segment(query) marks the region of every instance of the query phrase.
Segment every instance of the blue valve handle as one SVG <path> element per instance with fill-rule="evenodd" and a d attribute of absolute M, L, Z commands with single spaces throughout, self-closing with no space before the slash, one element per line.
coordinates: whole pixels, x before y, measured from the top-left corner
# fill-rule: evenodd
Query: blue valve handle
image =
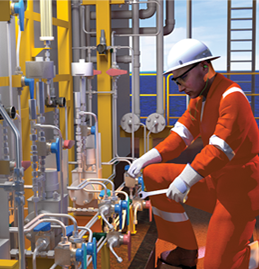
<path fill-rule="evenodd" d="M 105 193 L 104 189 L 103 191 L 102 189 L 99 195 L 99 197 L 102 197 L 100 198 L 104 197 Z M 111 196 L 111 192 L 110 189 L 107 189 L 107 195 L 110 196 Z"/>
<path fill-rule="evenodd" d="M 92 254 L 92 258 L 93 264 L 94 269 L 97 269 L 97 244 L 96 239 L 97 238 L 93 237 L 93 241 L 92 242 L 88 242 L 87 245 L 87 251 L 91 256 Z"/>
<path fill-rule="evenodd" d="M 34 99 L 34 79 L 30 79 L 25 77 L 24 82 L 26 86 L 29 86 L 30 95 L 30 99 Z"/>
<path fill-rule="evenodd" d="M 139 176 L 138 179 L 138 184 L 140 184 L 142 189 L 143 192 L 145 187 L 144 186 L 144 181 L 142 176 Z"/>
<path fill-rule="evenodd" d="M 124 170 L 125 172 L 129 170 L 130 166 L 131 165 L 125 165 Z"/>
<path fill-rule="evenodd" d="M 126 218 L 127 226 L 129 226 L 129 201 L 123 200 L 120 201 L 120 202 L 122 205 L 122 209 L 126 210 Z"/>
<path fill-rule="evenodd" d="M 18 1 L 20 2 L 14 4 L 14 10 L 16 14 L 19 14 L 19 18 L 20 30 L 23 31 L 24 31 L 24 13 L 25 11 L 24 4 L 23 0 Z"/>
<path fill-rule="evenodd" d="M 57 137 L 56 142 L 51 143 L 51 152 L 56 154 L 56 161 L 57 167 L 57 171 L 60 171 L 60 138 L 58 138 Z"/>
<path fill-rule="evenodd" d="M 87 247 L 85 243 L 82 243 L 82 247 L 76 250 L 76 261 L 77 261 L 81 262 L 82 266 L 82 269 L 86 269 L 87 267 Z"/>
<path fill-rule="evenodd" d="M 115 204 L 115 213 L 119 214 L 119 226 L 121 230 L 122 228 L 122 211 L 123 207 L 122 209 L 122 204 L 120 200 L 119 204 Z"/>

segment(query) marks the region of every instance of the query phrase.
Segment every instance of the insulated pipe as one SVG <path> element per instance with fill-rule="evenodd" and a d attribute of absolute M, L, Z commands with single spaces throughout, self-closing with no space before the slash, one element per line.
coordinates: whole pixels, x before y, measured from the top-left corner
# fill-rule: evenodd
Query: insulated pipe
<path fill-rule="evenodd" d="M 23 224 L 24 218 L 24 184 L 23 180 L 21 176 L 22 167 L 21 162 L 21 156 L 20 152 L 21 144 L 21 139 L 20 134 L 17 128 L 8 115 L 3 106 L 1 102 L 0 105 L 0 112 L 2 116 L 6 121 L 15 135 L 16 159 L 16 167 L 14 170 L 16 175 L 15 180 L 16 185 L 18 190 L 14 192 L 16 196 L 15 199 L 17 204 L 18 220 L 19 252 L 19 259 L 20 269 L 25 269 L 25 257 L 24 253 L 25 249 L 24 234 L 24 222 Z"/>
<path fill-rule="evenodd" d="M 157 92 L 156 105 L 157 103 L 156 113 L 161 114 L 159 115 L 164 116 L 164 110 L 163 106 L 164 102 L 163 87 L 163 66 L 164 60 L 163 62 L 164 55 L 164 51 L 163 32 L 159 30 L 159 34 L 156 37 L 156 63 L 157 67 L 156 84 Z M 162 25 L 163 23 L 163 8 L 161 8 L 160 13 L 161 11 L 160 17 L 158 13 L 157 15 L 157 19 L 158 25 Z M 161 7 L 163 3 L 163 0 L 157 0 L 160 5 Z"/>

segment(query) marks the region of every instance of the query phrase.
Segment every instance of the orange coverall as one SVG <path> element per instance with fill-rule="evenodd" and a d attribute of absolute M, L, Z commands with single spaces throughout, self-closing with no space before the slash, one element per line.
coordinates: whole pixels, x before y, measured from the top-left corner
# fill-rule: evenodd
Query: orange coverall
<path fill-rule="evenodd" d="M 201 96 L 191 100 L 188 108 L 171 131 L 170 135 L 155 147 L 161 155 L 163 163 L 153 164 L 146 167 L 143 172 L 145 184 L 147 191 L 168 188 L 170 184 L 181 172 L 184 168 L 185 164 L 164 163 L 177 157 L 193 141 L 200 135 L 205 146 L 196 156 L 190 165 L 204 178 L 191 187 L 186 204 L 208 212 L 212 213 L 208 229 L 204 262 L 204 268 L 210 269 L 217 268 L 225 269 L 238 268 L 248 268 L 250 252 L 248 245 L 253 232 L 256 217 L 259 213 L 259 131 L 248 100 L 238 85 L 217 73 L 204 103 Z M 152 204 L 159 238 L 175 244 L 186 249 L 194 249 L 198 248 L 193 228 L 181 204 L 169 199 L 164 195 L 150 197 Z"/>

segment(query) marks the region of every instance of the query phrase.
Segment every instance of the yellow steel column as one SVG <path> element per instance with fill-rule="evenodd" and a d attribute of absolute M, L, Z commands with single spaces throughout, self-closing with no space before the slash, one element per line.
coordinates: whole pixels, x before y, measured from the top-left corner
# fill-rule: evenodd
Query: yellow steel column
<path fill-rule="evenodd" d="M 102 161 L 105 162 L 112 160 L 112 98 L 111 94 L 98 94 L 98 114 L 99 130 L 101 134 L 101 153 Z M 96 3 L 96 45 L 100 43 L 101 30 L 104 30 L 105 34 L 106 42 L 107 46 L 110 46 L 111 34 L 110 0 L 105 0 L 101 1 L 97 0 Z M 107 52 L 107 55 L 101 55 L 97 53 L 97 69 L 103 72 L 102 74 L 97 76 L 97 86 L 99 92 L 106 91 L 111 91 L 111 80 L 110 76 L 105 73 L 111 66 L 111 61 L 110 52 Z M 112 171 L 111 166 L 104 166 L 103 169 L 103 177 L 107 177 L 111 175 Z"/>

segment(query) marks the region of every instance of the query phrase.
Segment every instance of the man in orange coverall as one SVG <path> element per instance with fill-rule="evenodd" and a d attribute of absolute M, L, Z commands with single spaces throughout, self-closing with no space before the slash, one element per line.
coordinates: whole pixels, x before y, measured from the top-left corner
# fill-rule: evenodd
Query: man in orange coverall
<path fill-rule="evenodd" d="M 151 200 L 159 238 L 173 243 L 177 245 L 176 249 L 163 252 L 160 259 L 163 263 L 184 268 L 196 268 L 198 247 L 194 232 L 191 223 L 180 202 L 185 202 L 189 205 L 208 212 L 212 213 L 208 229 L 204 262 L 204 269 L 215 269 L 248 268 L 250 256 L 249 240 L 252 236 L 255 223 L 255 218 L 259 213 L 259 134 L 257 125 L 248 100 L 239 85 L 215 72 L 210 62 L 218 57 L 213 57 L 207 46 L 195 39 L 184 39 L 174 45 L 169 54 L 168 61 L 169 69 L 166 74 L 173 72 L 173 80 L 177 83 L 180 92 L 184 92 L 191 98 L 187 109 L 171 130 L 170 135 L 155 147 L 133 162 L 128 172 L 132 177 L 136 177 L 142 168 L 146 167 L 143 172 L 145 184 L 147 191 L 168 188 L 166 195 L 152 196 Z M 164 163 L 175 158 L 199 136 L 201 136 L 204 147 L 191 163 L 186 165 L 169 163 Z"/>

